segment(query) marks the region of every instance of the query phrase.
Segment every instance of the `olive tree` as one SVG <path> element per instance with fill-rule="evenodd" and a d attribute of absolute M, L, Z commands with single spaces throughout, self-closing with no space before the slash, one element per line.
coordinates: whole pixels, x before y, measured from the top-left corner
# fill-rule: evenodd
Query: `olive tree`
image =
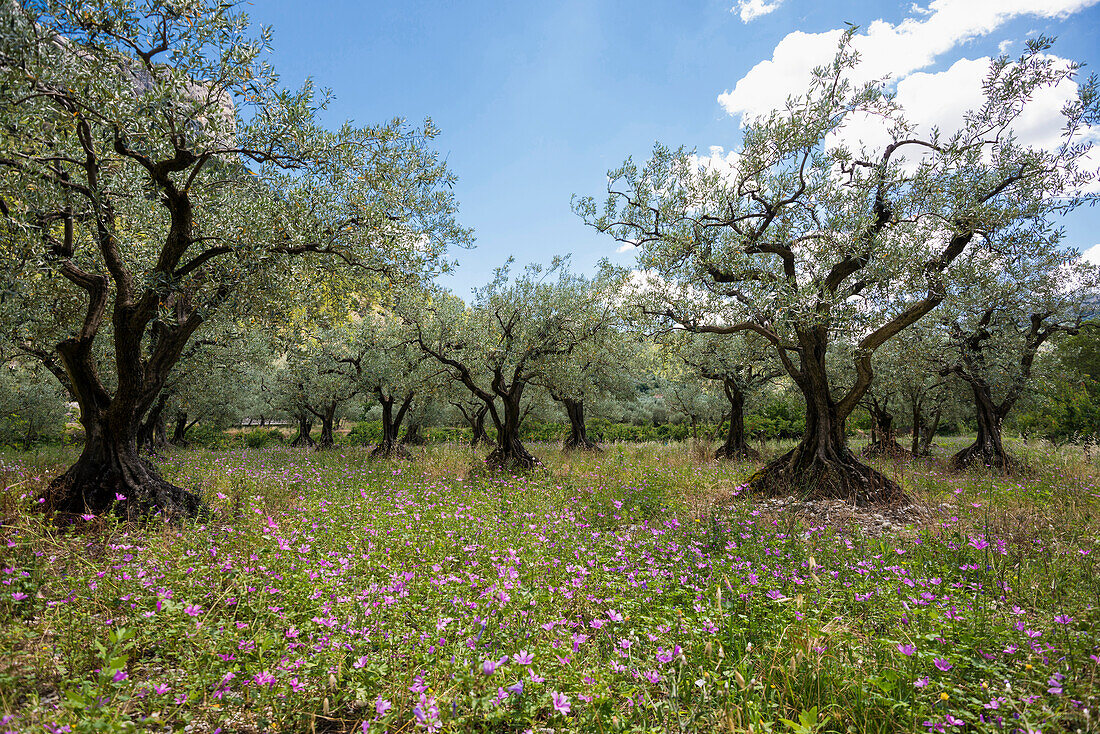
<path fill-rule="evenodd" d="M 422 404 L 426 394 L 435 391 L 442 368 L 419 348 L 415 340 L 415 331 L 409 322 L 390 311 L 370 311 L 363 316 L 356 333 L 359 354 L 359 381 L 365 393 L 372 395 L 381 407 L 382 435 L 379 444 L 371 451 L 370 458 L 412 458 L 403 442 L 398 441 L 402 424 L 414 409 L 414 401 L 419 398 Z"/>
<path fill-rule="evenodd" d="M 535 379 L 562 408 L 570 423 L 570 432 L 563 442 L 564 450 L 600 451 L 598 446 L 587 434 L 586 411 L 602 401 L 630 399 L 633 395 L 635 384 L 631 371 L 638 361 L 638 335 L 627 331 L 618 314 L 618 305 L 614 299 L 623 275 L 613 275 L 609 270 L 604 276 L 591 281 L 579 281 L 577 286 L 591 291 L 580 295 L 589 312 L 581 317 L 587 325 L 586 338 L 554 364 L 552 369 L 543 370 Z"/>
<path fill-rule="evenodd" d="M 752 331 L 769 342 L 806 402 L 805 433 L 796 448 L 771 462 L 750 479 L 753 491 L 841 498 L 860 503 L 903 499 L 899 484 L 858 460 L 848 447 L 844 424 L 873 382 L 873 353 L 942 302 L 955 260 L 969 248 L 985 247 L 994 232 L 1024 224 L 1050 229 L 1054 215 L 1082 202 L 1081 188 L 1092 179 L 1080 162 L 1090 148 L 1082 141 L 1098 109 L 1094 81 L 1082 87 L 1077 102 L 1067 105 L 1064 143 L 1052 151 L 1021 146 L 1011 130 L 1037 91 L 1071 78 L 1077 69 L 1045 54 L 1049 42 L 1036 40 L 1019 60 L 995 59 L 983 84 L 983 93 L 956 132 L 921 134 L 881 83 L 853 84 L 847 80 L 858 61 L 848 33 L 832 63 L 814 70 L 809 88 L 781 109 L 747 123 L 741 146 L 728 168 L 702 165 L 689 151 L 656 147 L 653 157 L 641 169 L 631 161 L 609 173 L 608 196 L 602 208 L 591 198 L 578 200 L 574 207 L 589 224 L 639 248 L 639 265 L 661 299 L 656 315 L 689 330 L 734 335 Z M 870 116 L 883 121 L 887 143 L 854 147 L 842 135 L 847 123 Z M 828 359 L 838 338 L 851 335 L 854 347 L 842 384 L 829 376 Z"/>
<path fill-rule="evenodd" d="M 201 509 L 199 497 L 167 482 L 137 452 L 137 431 L 188 342 L 214 310 L 245 303 L 281 278 L 280 263 L 289 256 L 315 254 L 317 266 L 355 268 L 365 273 L 399 274 L 439 268 L 446 244 L 467 238 L 453 221 L 452 177 L 428 144 L 436 128 L 413 129 L 400 120 L 373 127 L 323 128 L 316 116 L 328 101 L 308 84 L 300 92 L 284 91 L 268 61 L 270 30 L 252 34 L 238 3 L 206 0 L 179 3 L 45 0 L 0 4 L 0 202 L 5 247 L 14 248 L 22 270 L 8 277 L 46 310 L 54 297 L 67 303 L 69 317 L 47 342 L 16 341 L 44 362 L 77 400 L 86 437 L 82 456 L 47 490 L 45 507 L 58 512 L 100 512 L 111 506 L 126 514 L 194 515 Z"/>
<path fill-rule="evenodd" d="M 715 452 L 715 459 L 759 459 L 759 453 L 747 444 L 744 426 L 744 412 L 746 399 L 784 374 L 763 340 L 753 334 L 732 340 L 719 335 L 693 332 L 677 328 L 664 336 L 668 350 L 688 368 L 702 378 L 720 386 L 728 404 L 728 418 L 726 438 L 723 443 Z"/>
<path fill-rule="evenodd" d="M 498 270 L 490 283 L 475 291 L 473 302 L 468 307 L 450 294 L 441 294 L 410 319 L 416 328 L 418 345 L 484 404 L 497 432 L 496 446 L 486 461 L 496 465 L 528 468 L 538 463 L 519 440 L 525 390 L 545 376 L 560 372 L 569 357 L 602 334 L 611 319 L 593 317 L 607 300 L 608 290 L 618 277 L 606 268 L 593 280 L 571 273 L 563 259 L 555 259 L 549 266 L 529 265 L 514 279 L 510 273 L 511 260 Z"/>
<path fill-rule="evenodd" d="M 1002 422 L 1019 400 L 1037 387 L 1036 358 L 1046 342 L 1059 333 L 1076 334 L 1086 320 L 1093 315 L 1100 285 L 1100 270 L 1081 260 L 1078 251 L 1058 249 L 1056 237 L 1037 237 L 1035 232 L 1023 231 L 998 239 L 995 252 L 975 254 L 970 264 L 972 277 L 953 293 L 940 319 L 947 332 L 945 348 L 940 352 L 940 374 L 959 378 L 970 390 L 977 431 L 976 441 L 953 456 L 950 465 L 957 470 L 977 462 L 1004 472 L 1018 468 L 1020 463 L 1003 449 Z"/>

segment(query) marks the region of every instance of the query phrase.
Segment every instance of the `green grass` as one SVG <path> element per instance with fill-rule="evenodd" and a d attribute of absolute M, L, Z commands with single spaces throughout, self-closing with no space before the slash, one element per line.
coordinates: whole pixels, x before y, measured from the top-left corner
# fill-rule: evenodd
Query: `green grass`
<path fill-rule="evenodd" d="M 941 509 L 934 520 L 881 537 L 811 526 L 766 512 L 738 488 L 755 466 L 709 462 L 707 447 L 622 443 L 592 457 L 534 446 L 545 467 L 525 476 L 486 473 L 466 447 L 432 446 L 414 463 L 368 463 L 365 449 L 341 448 L 327 454 L 287 449 L 170 452 L 160 460 L 166 476 L 202 492 L 214 510 L 208 523 L 181 528 L 127 525 L 102 517 L 65 531 L 44 525 L 33 509 L 35 493 L 74 456 L 71 449 L 0 455 L 4 524 L 0 541 L 0 710 L 10 731 L 236 731 L 539 731 L 958 731 L 1095 730 L 1100 646 L 1100 542 L 1096 474 L 1077 448 L 1019 447 L 1034 471 L 1022 478 L 946 474 L 941 462 L 877 463 L 919 501 Z"/>

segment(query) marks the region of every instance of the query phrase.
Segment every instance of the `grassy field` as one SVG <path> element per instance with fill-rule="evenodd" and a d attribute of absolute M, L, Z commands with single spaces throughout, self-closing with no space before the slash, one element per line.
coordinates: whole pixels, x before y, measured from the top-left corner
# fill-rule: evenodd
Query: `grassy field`
<path fill-rule="evenodd" d="M 366 450 L 341 448 L 325 453 L 287 449 L 169 452 L 160 462 L 173 481 L 201 490 L 213 509 L 208 522 L 184 528 L 128 525 L 98 517 L 65 532 L 45 525 L 33 511 L 35 492 L 73 456 L 60 449 L 34 454 L 1 453 L 0 731 L 358 732 L 363 731 L 915 731 L 1097 731 L 1100 678 L 1100 493 L 1095 468 L 1081 450 L 1017 447 L 1035 469 L 1030 476 L 948 475 L 939 461 L 879 465 L 933 512 L 925 521 L 879 533 L 772 512 L 738 487 L 755 466 L 714 463 L 702 446 L 612 445 L 596 456 L 568 456 L 549 446 L 533 446 L 546 465 L 525 477 L 485 473 L 467 448 L 431 447 L 414 463 L 369 463 Z"/>

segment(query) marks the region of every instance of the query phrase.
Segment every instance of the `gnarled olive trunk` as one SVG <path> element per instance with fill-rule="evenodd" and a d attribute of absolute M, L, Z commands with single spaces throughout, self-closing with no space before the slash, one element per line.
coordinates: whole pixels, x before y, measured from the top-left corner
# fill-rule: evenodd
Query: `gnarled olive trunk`
<path fill-rule="evenodd" d="M 715 460 L 730 459 L 758 459 L 760 454 L 746 443 L 744 427 L 744 413 L 745 395 L 734 379 L 726 378 L 723 382 L 725 395 L 730 404 L 730 412 L 726 438 L 723 444 L 715 451 Z"/>
<path fill-rule="evenodd" d="M 932 442 L 937 432 L 942 415 L 942 406 L 938 406 L 934 412 L 932 421 L 922 428 L 918 455 L 923 456 L 930 456 Z"/>
<path fill-rule="evenodd" d="M 337 402 L 333 402 L 327 406 L 326 405 L 320 414 L 322 427 L 321 432 L 316 448 L 320 450 L 334 447 L 335 443 L 334 437 L 335 417 L 337 406 Z"/>
<path fill-rule="evenodd" d="M 496 448 L 486 457 L 486 464 L 503 468 L 530 469 L 540 462 L 527 451 L 520 440 L 519 431 L 521 416 L 520 402 L 522 391 L 522 385 L 516 385 L 504 395 L 500 395 L 502 408 L 499 412 L 494 407 L 491 411 L 497 430 Z"/>
<path fill-rule="evenodd" d="M 198 496 L 163 479 L 153 465 L 139 456 L 137 435 L 140 424 L 134 410 L 115 400 L 101 408 L 93 404 L 82 404 L 81 420 L 85 433 L 84 447 L 77 461 L 63 474 L 49 484 L 44 495 L 46 511 L 55 513 L 98 514 L 112 509 L 119 517 L 129 518 L 146 517 L 159 512 L 165 519 L 174 520 L 196 517 L 204 507 Z"/>
<path fill-rule="evenodd" d="M 140 426 L 138 434 L 138 448 L 154 455 L 168 443 L 164 413 L 166 398 L 163 394 L 150 410 L 145 420 Z"/>
<path fill-rule="evenodd" d="M 188 442 L 186 440 L 186 433 L 190 426 L 188 419 L 187 413 L 181 412 L 177 412 L 174 418 L 174 428 L 170 443 L 176 446 L 186 446 Z"/>
<path fill-rule="evenodd" d="M 571 432 L 562 445 L 564 450 L 575 450 L 600 451 L 599 446 L 588 437 L 586 427 L 584 415 L 584 404 L 583 399 L 575 400 L 568 398 L 560 398 L 570 422 Z"/>
<path fill-rule="evenodd" d="M 488 444 L 492 442 L 485 428 L 485 421 L 488 411 L 488 406 L 482 406 L 475 411 L 470 417 L 471 431 L 472 435 L 470 443 L 471 447 L 476 447 L 481 444 Z"/>
<path fill-rule="evenodd" d="M 955 454 L 950 461 L 950 467 L 956 470 L 965 468 L 977 463 L 1001 471 L 1009 472 L 1019 470 L 1022 466 L 1021 462 L 1007 453 L 1002 444 L 1001 424 L 1005 410 L 994 405 L 990 386 L 974 380 L 970 383 L 974 399 L 977 422 L 977 437 L 973 444 Z"/>
<path fill-rule="evenodd" d="M 419 421 L 411 421 L 407 427 L 404 435 L 401 440 L 402 444 L 413 446 L 423 446 L 428 442 L 425 436 L 421 433 L 422 425 Z"/>
<path fill-rule="evenodd" d="M 310 434 L 313 426 L 313 421 L 308 413 L 303 412 L 296 416 L 298 431 L 290 445 L 296 447 L 307 446 L 311 447 L 316 444 Z"/>
<path fill-rule="evenodd" d="M 911 454 L 916 457 L 929 456 L 931 444 L 937 430 L 942 413 L 942 406 L 936 406 L 931 423 L 925 423 L 923 411 L 923 398 L 917 397 L 912 404 L 912 415 Z"/>
<path fill-rule="evenodd" d="M 894 417 L 886 403 L 876 400 L 872 400 L 868 408 L 872 423 L 872 433 L 871 442 L 862 452 L 864 456 L 900 456 L 907 453 L 897 440 L 897 436 L 894 427 Z"/>
<path fill-rule="evenodd" d="M 805 398 L 806 420 L 804 434 L 798 446 L 767 464 L 750 478 L 751 491 L 770 496 L 796 495 L 808 499 L 840 499 L 857 504 L 890 503 L 908 501 L 899 484 L 861 462 L 848 447 L 845 431 L 846 414 L 841 413 L 831 394 L 825 360 L 827 338 L 824 327 L 800 332 L 801 366 L 796 383 Z"/>
<path fill-rule="evenodd" d="M 379 392 L 378 397 L 381 406 L 382 422 L 382 437 L 380 443 L 370 452 L 369 459 L 412 459 L 412 454 L 398 440 L 400 426 L 412 401 L 413 394 L 407 395 L 398 408 L 396 415 L 393 410 L 395 398 Z"/>

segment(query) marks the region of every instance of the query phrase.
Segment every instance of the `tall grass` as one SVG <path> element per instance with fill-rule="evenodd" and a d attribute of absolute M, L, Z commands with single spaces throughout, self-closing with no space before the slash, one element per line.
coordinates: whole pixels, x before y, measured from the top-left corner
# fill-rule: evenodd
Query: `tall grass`
<path fill-rule="evenodd" d="M 253 731 L 541 731 L 1015 731 L 1095 728 L 1100 619 L 1098 504 L 1094 467 L 1068 448 L 1020 447 L 1034 471 L 1025 478 L 947 474 L 941 461 L 882 463 L 918 502 L 937 508 L 931 521 L 883 536 L 830 528 L 770 511 L 740 488 L 755 465 L 711 462 L 709 452 L 687 444 L 611 444 L 598 454 L 566 454 L 547 444 L 532 447 L 544 465 L 525 476 L 487 471 L 468 447 L 431 446 L 414 463 L 368 462 L 366 449 L 342 448 L 325 453 L 288 449 L 168 452 L 160 466 L 173 480 L 201 491 L 213 509 L 207 522 L 182 528 L 128 525 L 100 517 L 66 530 L 45 525 L 33 510 L 35 494 L 72 456 L 62 451 L 0 457 L 4 520 L 0 545 L 0 708 L 11 731 Z"/>

